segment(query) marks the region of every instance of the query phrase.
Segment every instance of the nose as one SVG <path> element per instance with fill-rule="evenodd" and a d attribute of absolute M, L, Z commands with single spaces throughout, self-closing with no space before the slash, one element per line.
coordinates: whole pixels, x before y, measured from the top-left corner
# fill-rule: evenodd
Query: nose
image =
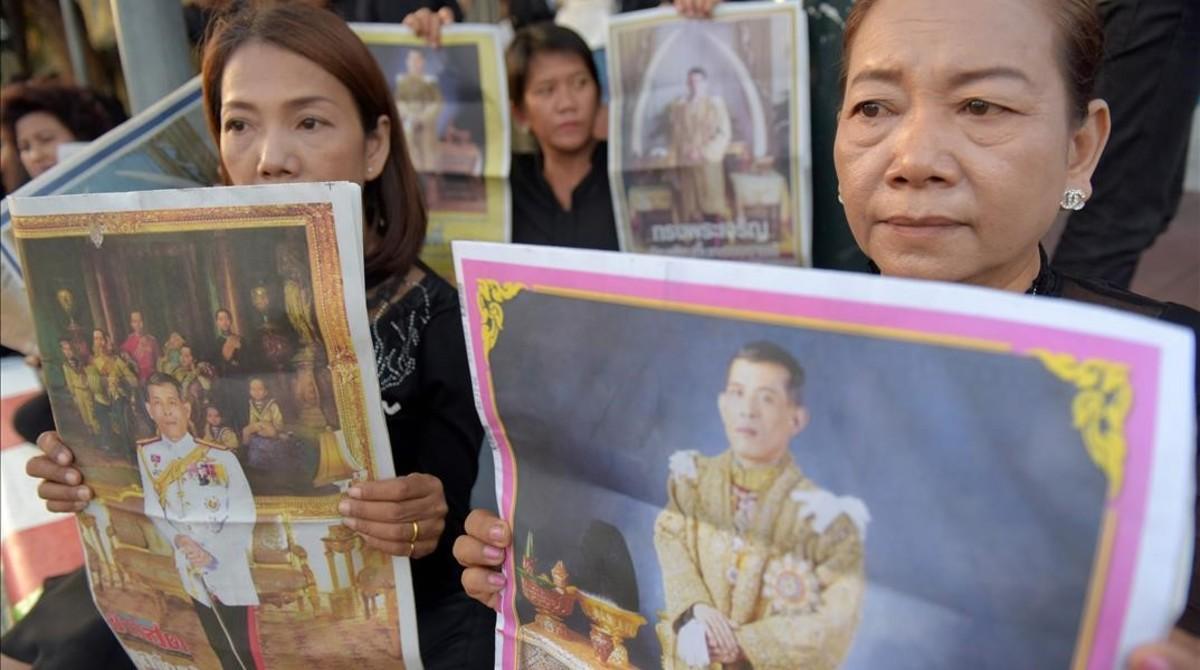
<path fill-rule="evenodd" d="M 908 187 L 913 188 L 938 187 L 953 185 L 958 179 L 958 165 L 952 149 L 952 133 L 956 132 L 953 119 L 940 117 L 935 110 L 915 107 L 902 116 L 893 132 L 893 153 L 892 160 L 885 177 L 888 184 L 894 188 Z"/>
<path fill-rule="evenodd" d="M 31 144 L 29 151 L 31 164 L 41 166 L 54 163 L 55 159 L 53 143 L 47 142 L 35 142 Z"/>
<path fill-rule="evenodd" d="M 557 92 L 554 99 L 554 108 L 556 112 L 562 113 L 574 111 L 577 107 L 579 94 L 568 86 L 562 86 Z"/>
<path fill-rule="evenodd" d="M 259 149 L 259 156 L 257 168 L 257 175 L 261 181 L 280 181 L 296 179 L 300 176 L 300 161 L 294 150 L 290 139 L 285 131 L 273 130 L 264 134 Z"/>

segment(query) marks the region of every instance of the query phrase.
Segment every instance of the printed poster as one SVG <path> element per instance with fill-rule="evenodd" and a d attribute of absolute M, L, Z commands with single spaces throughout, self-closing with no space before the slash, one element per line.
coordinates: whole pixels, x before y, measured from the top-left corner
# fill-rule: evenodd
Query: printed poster
<path fill-rule="evenodd" d="M 97 497 L 78 517 L 93 594 L 103 616 L 139 668 L 420 667 L 408 561 L 370 550 L 342 522 L 336 506 L 352 481 L 394 476 L 366 317 L 362 261 L 361 189 L 354 184 L 311 184 L 12 199 L 13 227 L 23 262 L 55 422 Z"/>
<path fill-rule="evenodd" d="M 670 8 L 623 14 L 611 17 L 607 54 L 610 92 L 609 111 L 609 165 L 622 251 L 754 261 L 792 265 L 810 265 L 812 212 L 807 32 L 805 15 L 798 3 L 762 3 L 718 5 L 711 20 L 687 20 Z"/>
<path fill-rule="evenodd" d="M 429 215 L 429 227 L 422 259 L 441 275 L 451 279 L 454 269 L 449 247 L 452 240 L 509 241 L 511 234 L 508 176 L 510 167 L 509 102 L 499 28 L 488 25 L 462 25 L 443 28 L 440 47 L 432 47 L 401 25 L 355 24 L 354 28 L 376 58 L 391 88 L 403 127 L 409 154 L 419 175 Z"/>
<path fill-rule="evenodd" d="M 1177 327 L 1093 306 L 959 286 L 841 273 L 598 252 L 462 243 L 455 250 L 480 412 L 496 451 L 498 509 L 515 526 L 497 630 L 498 668 L 743 668 L 778 669 L 1116 668 L 1136 645 L 1165 637 L 1182 608 L 1192 551 L 1195 432 L 1192 334 Z"/>

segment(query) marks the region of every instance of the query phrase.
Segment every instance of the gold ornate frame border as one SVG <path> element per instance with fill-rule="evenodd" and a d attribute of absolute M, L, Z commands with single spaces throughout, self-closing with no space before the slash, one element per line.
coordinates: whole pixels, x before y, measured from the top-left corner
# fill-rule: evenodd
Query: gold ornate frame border
<path fill-rule="evenodd" d="M 350 453 L 374 477 L 378 472 L 370 443 L 361 375 L 344 304 L 344 283 L 331 203 L 229 206 L 208 208 L 166 209 L 12 217 L 13 231 L 24 256 L 24 241 L 86 236 L 99 247 L 109 235 L 123 235 L 301 227 L 305 229 L 309 263 L 318 327 L 325 343 L 342 430 Z M 319 518 L 337 516 L 338 495 L 320 496 L 256 496 L 256 506 L 260 513 L 288 513 L 295 517 Z M 96 487 L 98 496 L 119 499 L 141 489 L 136 485 L 122 487 L 100 485 Z M 37 277 L 30 275 L 27 279 L 31 288 Z"/>
<path fill-rule="evenodd" d="M 1125 422 L 1134 400 L 1128 364 L 1098 359 L 1079 360 L 1071 354 L 1038 349 L 1015 353 L 1011 344 L 1003 341 L 945 335 L 756 311 L 707 306 L 684 302 L 521 283 L 477 278 L 473 287 L 475 302 L 480 314 L 480 326 L 492 408 L 509 449 L 507 457 L 513 478 L 513 493 L 506 519 L 515 518 L 518 489 L 518 470 L 516 458 L 499 410 L 491 369 L 490 354 L 498 343 L 505 324 L 504 305 L 524 291 L 542 295 L 796 328 L 803 327 L 826 332 L 855 335 L 1032 358 L 1040 362 L 1052 376 L 1076 388 L 1072 404 L 1072 425 L 1079 433 L 1089 457 L 1107 479 L 1106 503 L 1071 665 L 1072 670 L 1084 670 L 1089 662 L 1113 552 L 1118 516 L 1113 502 L 1122 490 L 1128 450 Z M 515 613 L 516 589 L 510 589 L 506 596 Z"/>

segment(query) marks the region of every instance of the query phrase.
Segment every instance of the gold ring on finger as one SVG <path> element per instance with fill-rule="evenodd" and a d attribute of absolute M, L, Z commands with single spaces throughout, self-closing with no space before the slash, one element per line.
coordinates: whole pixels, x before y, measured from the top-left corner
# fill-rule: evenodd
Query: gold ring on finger
<path fill-rule="evenodd" d="M 406 557 L 407 557 L 411 558 L 415 552 L 415 542 L 409 542 L 409 551 Z"/>
<path fill-rule="evenodd" d="M 419 521 L 415 520 L 411 522 L 412 524 L 412 537 L 410 541 L 411 542 L 415 543 L 419 536 Z"/>

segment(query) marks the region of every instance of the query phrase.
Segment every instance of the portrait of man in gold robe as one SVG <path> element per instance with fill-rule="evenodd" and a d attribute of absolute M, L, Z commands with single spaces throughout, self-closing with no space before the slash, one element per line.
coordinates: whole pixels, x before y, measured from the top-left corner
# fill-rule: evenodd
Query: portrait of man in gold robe
<path fill-rule="evenodd" d="M 804 370 L 791 354 L 771 342 L 752 342 L 733 356 L 717 404 L 730 448 L 715 457 L 683 450 L 671 455 L 667 505 L 656 520 L 654 538 L 662 575 L 666 608 L 657 626 L 664 668 L 787 670 L 821 670 L 839 667 L 847 655 L 860 617 L 865 587 L 864 564 L 865 528 L 870 516 L 862 500 L 831 494 L 806 477 L 791 457 L 789 443 L 807 427 L 810 417 L 804 402 Z"/>
<path fill-rule="evenodd" d="M 437 172 L 437 122 L 443 107 L 443 97 L 436 79 L 425 72 L 425 57 L 420 49 L 411 49 L 406 55 L 406 73 L 397 76 L 394 92 L 394 98 L 405 134 L 413 164 L 418 172 Z"/>
<path fill-rule="evenodd" d="M 732 138 L 730 117 L 725 102 L 719 95 L 710 94 L 707 73 L 703 68 L 696 67 L 689 70 L 687 77 L 688 94 L 672 102 L 668 108 L 671 164 L 675 166 L 682 222 L 693 223 L 707 220 L 726 221 L 732 217 L 727 195 L 724 159 Z"/>

